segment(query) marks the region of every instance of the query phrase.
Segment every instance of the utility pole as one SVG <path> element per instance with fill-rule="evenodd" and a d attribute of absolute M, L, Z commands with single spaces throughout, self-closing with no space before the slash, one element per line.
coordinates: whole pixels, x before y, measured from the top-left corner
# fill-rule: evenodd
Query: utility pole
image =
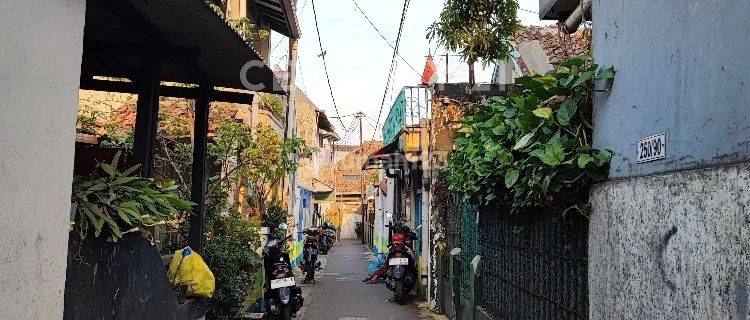
<path fill-rule="evenodd" d="M 445 82 L 446 84 L 449 83 L 449 54 L 446 50 L 445 57 L 446 67 L 445 80 L 446 78 Z"/>
<path fill-rule="evenodd" d="M 296 71 L 298 48 L 298 39 L 294 38 L 289 38 L 289 53 L 287 87 L 288 92 L 286 114 L 284 133 L 283 135 L 285 139 L 296 136 L 296 106 L 295 102 L 296 84 Z M 287 202 L 287 209 L 291 217 L 297 217 L 295 209 L 296 195 L 297 188 L 296 183 L 296 173 L 292 171 L 287 178 L 288 182 Z M 290 155 L 296 164 L 298 162 L 297 155 Z M 283 202 L 285 193 L 282 191 L 282 200 Z M 282 180 L 282 190 L 284 189 L 284 185 Z M 295 221 L 298 224 L 303 223 L 300 221 Z"/>
<path fill-rule="evenodd" d="M 364 184 L 364 170 L 361 170 L 360 175 L 360 195 L 361 193 L 360 202 L 361 221 L 362 229 L 362 244 L 365 244 L 365 238 L 364 234 L 365 226 L 365 200 L 364 191 L 365 193 Z M 354 115 L 359 121 L 359 132 L 360 150 L 362 154 L 363 163 L 366 161 L 364 152 L 363 137 L 363 129 L 362 120 L 365 115 L 363 112 L 359 112 Z"/>

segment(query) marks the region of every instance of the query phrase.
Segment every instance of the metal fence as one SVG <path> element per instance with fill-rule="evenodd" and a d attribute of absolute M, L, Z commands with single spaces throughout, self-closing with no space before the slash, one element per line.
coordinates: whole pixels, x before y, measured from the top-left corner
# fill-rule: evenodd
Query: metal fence
<path fill-rule="evenodd" d="M 461 269 L 460 290 L 463 297 L 467 299 L 470 299 L 472 295 L 470 282 L 472 281 L 471 272 L 471 262 L 477 254 L 477 242 L 478 238 L 477 225 L 478 210 L 476 206 L 461 202 L 460 204 L 461 222 Z"/>
<path fill-rule="evenodd" d="M 511 216 L 499 209 L 482 209 L 479 219 L 479 253 L 483 259 L 483 294 L 480 305 L 498 319 L 586 319 L 588 312 L 587 260 L 588 220 L 579 216 L 563 219 L 559 210 L 537 210 Z"/>

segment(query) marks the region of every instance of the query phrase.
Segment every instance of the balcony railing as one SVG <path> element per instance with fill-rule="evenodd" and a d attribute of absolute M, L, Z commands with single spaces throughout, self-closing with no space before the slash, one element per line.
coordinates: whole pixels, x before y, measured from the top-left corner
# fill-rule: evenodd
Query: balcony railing
<path fill-rule="evenodd" d="M 393 104 L 382 128 L 383 144 L 387 144 L 393 141 L 403 129 L 409 126 L 418 126 L 422 121 L 431 117 L 431 92 L 428 87 L 420 86 L 414 86 L 412 87 L 403 87 Z"/>

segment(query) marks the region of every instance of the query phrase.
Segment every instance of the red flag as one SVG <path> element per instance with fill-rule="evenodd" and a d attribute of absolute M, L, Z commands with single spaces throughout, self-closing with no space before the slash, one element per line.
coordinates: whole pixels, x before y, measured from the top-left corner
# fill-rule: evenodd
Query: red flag
<path fill-rule="evenodd" d="M 436 81 L 436 67 L 434 63 L 432 55 L 428 55 L 424 70 L 423 75 L 421 80 L 423 85 L 431 85 L 435 83 Z"/>

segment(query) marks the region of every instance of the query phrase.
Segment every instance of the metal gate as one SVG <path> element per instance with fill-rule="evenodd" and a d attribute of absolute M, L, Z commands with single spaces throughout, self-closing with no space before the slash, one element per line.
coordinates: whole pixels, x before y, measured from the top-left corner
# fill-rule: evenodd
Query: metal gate
<path fill-rule="evenodd" d="M 473 293 L 471 293 L 471 262 L 477 253 L 477 240 L 478 236 L 477 229 L 478 210 L 476 206 L 470 204 L 465 202 L 460 202 L 461 216 L 461 272 L 460 287 L 461 295 L 467 299 L 471 299 Z"/>
<path fill-rule="evenodd" d="M 560 210 L 548 209 L 538 209 L 513 215 L 507 214 L 505 210 L 493 209 L 482 209 L 479 224 L 479 252 L 483 259 L 483 293 L 480 305 L 495 317 L 503 319 L 586 319 L 588 314 L 587 251 L 588 229 L 588 220 L 579 216 L 562 218 Z"/>

